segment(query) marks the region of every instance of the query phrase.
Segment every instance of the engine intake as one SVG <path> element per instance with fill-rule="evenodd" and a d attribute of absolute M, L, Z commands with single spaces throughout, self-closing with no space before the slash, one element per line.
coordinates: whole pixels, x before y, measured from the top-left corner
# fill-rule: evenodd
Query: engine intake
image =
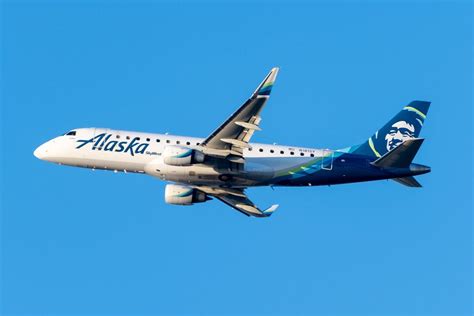
<path fill-rule="evenodd" d="M 203 162 L 205 157 L 203 153 L 187 147 L 177 146 L 166 146 L 162 154 L 164 163 L 169 165 L 178 166 L 183 166 L 190 165 L 194 163 L 199 163 Z"/>
<path fill-rule="evenodd" d="M 165 190 L 165 202 L 169 204 L 180 205 L 191 205 L 194 203 L 200 203 L 209 200 L 206 194 L 200 191 L 190 187 L 181 185 L 171 184 L 167 184 Z"/>

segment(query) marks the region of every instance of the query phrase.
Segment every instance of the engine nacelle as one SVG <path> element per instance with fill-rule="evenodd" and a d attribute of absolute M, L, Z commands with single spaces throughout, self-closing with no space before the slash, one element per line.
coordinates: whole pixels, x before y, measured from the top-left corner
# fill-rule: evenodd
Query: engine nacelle
<path fill-rule="evenodd" d="M 200 163 L 204 161 L 204 155 L 203 153 L 187 147 L 177 146 L 166 146 L 164 150 L 162 155 L 164 163 L 169 165 L 178 166 L 185 166 L 190 165 L 194 163 Z"/>
<path fill-rule="evenodd" d="M 181 185 L 171 184 L 167 184 L 165 190 L 165 202 L 169 204 L 182 205 L 191 205 L 194 203 L 198 203 L 207 201 L 209 199 L 206 194 L 200 191 L 190 187 Z"/>

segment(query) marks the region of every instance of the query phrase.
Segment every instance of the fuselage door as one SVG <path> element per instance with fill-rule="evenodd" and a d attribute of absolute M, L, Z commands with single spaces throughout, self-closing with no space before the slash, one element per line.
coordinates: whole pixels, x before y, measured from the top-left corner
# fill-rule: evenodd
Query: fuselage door
<path fill-rule="evenodd" d="M 87 140 L 91 141 L 89 142 L 79 149 L 79 153 L 82 159 L 84 159 L 86 167 L 94 170 L 98 167 L 97 166 L 94 161 L 95 145 L 95 137 L 101 133 L 101 130 L 98 128 L 93 127 L 93 128 L 84 129 L 83 133 L 80 138 L 83 140 Z"/>
<path fill-rule="evenodd" d="M 323 156 L 321 168 L 325 170 L 332 170 L 333 164 L 334 152 L 328 149 L 324 149 L 323 152 Z"/>
<path fill-rule="evenodd" d="M 93 128 L 93 137 L 94 137 L 102 133 L 103 131 L 103 129 L 97 128 Z"/>

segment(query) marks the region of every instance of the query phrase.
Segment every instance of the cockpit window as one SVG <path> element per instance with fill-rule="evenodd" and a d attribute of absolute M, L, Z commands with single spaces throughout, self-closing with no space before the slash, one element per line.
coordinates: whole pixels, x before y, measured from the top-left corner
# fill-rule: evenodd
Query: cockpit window
<path fill-rule="evenodd" d="M 76 136 L 76 131 L 69 131 L 69 132 L 64 135 L 68 136 Z"/>

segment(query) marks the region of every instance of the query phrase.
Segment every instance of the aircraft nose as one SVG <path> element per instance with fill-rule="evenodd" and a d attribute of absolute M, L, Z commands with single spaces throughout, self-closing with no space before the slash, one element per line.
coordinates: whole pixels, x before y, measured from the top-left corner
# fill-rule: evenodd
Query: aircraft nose
<path fill-rule="evenodd" d="M 46 156 L 48 151 L 45 145 L 46 144 L 43 144 L 41 145 L 35 149 L 33 153 L 35 157 L 41 160 L 43 160 Z"/>

